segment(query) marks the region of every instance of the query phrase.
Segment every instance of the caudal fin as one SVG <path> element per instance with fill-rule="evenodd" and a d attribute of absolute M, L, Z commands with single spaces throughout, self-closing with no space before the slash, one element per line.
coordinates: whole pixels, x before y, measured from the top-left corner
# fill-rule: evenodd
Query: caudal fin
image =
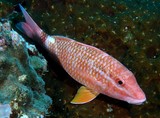
<path fill-rule="evenodd" d="M 28 37 L 33 39 L 34 37 L 34 31 L 33 30 L 28 24 L 24 22 L 19 22 L 21 23 L 17 23 L 16 26 L 18 30 L 19 30 L 28 36 Z"/>
<path fill-rule="evenodd" d="M 26 21 L 27 22 L 21 22 L 17 24 L 16 25 L 16 26 L 18 29 L 29 37 L 33 39 L 36 38 L 41 38 L 42 31 L 40 27 L 36 24 L 27 12 L 21 5 L 20 3 L 19 6 L 23 14 Z"/>

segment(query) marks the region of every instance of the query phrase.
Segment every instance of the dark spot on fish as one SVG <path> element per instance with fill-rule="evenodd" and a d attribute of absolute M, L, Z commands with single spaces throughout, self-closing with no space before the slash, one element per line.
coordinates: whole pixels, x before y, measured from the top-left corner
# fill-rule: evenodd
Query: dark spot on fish
<path fill-rule="evenodd" d="M 120 79 L 118 82 L 119 85 L 122 85 L 123 83 Z"/>

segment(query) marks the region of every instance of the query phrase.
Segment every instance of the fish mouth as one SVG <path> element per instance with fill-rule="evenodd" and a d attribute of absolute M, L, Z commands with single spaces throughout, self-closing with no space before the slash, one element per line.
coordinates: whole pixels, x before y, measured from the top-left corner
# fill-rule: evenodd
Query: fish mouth
<path fill-rule="evenodd" d="M 146 101 L 146 97 L 142 99 L 136 99 L 130 98 L 126 101 L 130 104 L 141 105 L 142 103 Z"/>

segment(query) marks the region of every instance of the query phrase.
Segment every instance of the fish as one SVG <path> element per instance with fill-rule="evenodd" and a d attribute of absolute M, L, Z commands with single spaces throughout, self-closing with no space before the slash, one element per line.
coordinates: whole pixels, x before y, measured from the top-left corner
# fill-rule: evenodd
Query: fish
<path fill-rule="evenodd" d="M 85 44 L 64 36 L 53 35 L 49 35 L 44 32 L 34 21 L 24 8 L 19 4 L 22 13 L 25 19 L 25 22 L 19 22 L 16 26 L 19 30 L 37 43 L 38 43 L 45 47 L 49 54 L 55 55 L 58 60 L 60 64 L 64 69 L 75 81 L 79 82 L 82 86 L 78 90 L 74 97 L 71 101 L 72 104 L 84 104 L 89 102 L 96 98 L 99 94 L 103 94 L 110 97 L 127 102 L 130 104 L 139 105 L 146 101 L 146 97 L 145 94 L 138 84 L 136 79 L 133 73 L 129 70 L 121 63 L 113 57 L 105 52 L 93 46 Z"/>

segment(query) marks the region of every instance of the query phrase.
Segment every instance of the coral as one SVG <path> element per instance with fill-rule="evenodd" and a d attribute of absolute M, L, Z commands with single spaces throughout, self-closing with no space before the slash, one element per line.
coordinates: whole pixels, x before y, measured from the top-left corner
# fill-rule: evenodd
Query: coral
<path fill-rule="evenodd" d="M 11 108 L 9 104 L 7 104 L 1 105 L 0 103 L 0 114 L 1 118 L 9 118 L 11 113 L 12 113 L 11 110 Z"/>
<path fill-rule="evenodd" d="M 40 69 L 41 68 L 46 67 L 46 62 L 42 63 L 38 67 L 34 65 L 33 67 L 32 62 L 31 64 L 32 59 L 31 59 L 33 55 L 29 55 L 28 50 L 30 50 L 29 46 L 31 45 L 27 43 L 26 43 L 24 39 L 15 31 L 11 28 L 10 22 L 8 20 L 1 22 L 0 23 L 0 31 L 1 29 L 0 38 L 1 36 L 0 43 L 0 48 L 4 50 L 2 50 L 0 52 L 0 102 L 2 104 L 10 104 L 12 111 L 11 117 L 40 117 L 44 116 L 47 112 L 47 110 L 51 104 L 52 102 L 51 98 L 45 94 L 45 84 L 43 80 L 37 73 L 34 68 L 34 67 Z M 41 63 L 45 60 L 43 56 L 39 56 L 34 55 L 34 58 L 38 59 Z"/>
<path fill-rule="evenodd" d="M 36 56 L 30 56 L 30 61 L 32 65 L 36 70 L 39 69 L 44 69 L 41 71 L 46 72 L 47 70 L 47 61 L 44 59 L 42 59 Z"/>

